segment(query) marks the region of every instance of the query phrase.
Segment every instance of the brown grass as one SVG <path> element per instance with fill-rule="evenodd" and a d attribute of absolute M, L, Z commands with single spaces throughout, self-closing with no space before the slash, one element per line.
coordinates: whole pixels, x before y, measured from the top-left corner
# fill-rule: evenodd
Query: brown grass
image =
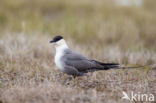
<path fill-rule="evenodd" d="M 42 103 L 49 103 L 53 102 L 60 103 L 82 103 L 80 102 L 93 103 L 97 102 L 99 103 L 103 102 L 112 103 L 123 103 L 128 101 L 121 100 L 122 95 L 122 91 L 126 91 L 128 93 L 132 91 L 136 92 L 147 93 L 151 93 L 155 94 L 156 87 L 155 89 L 156 78 L 155 80 L 156 73 L 154 69 L 153 70 L 149 67 L 134 69 L 101 71 L 92 73 L 88 73 L 88 76 L 84 77 L 73 78 L 59 72 L 55 70 L 55 66 L 53 60 L 54 54 L 54 50 L 53 46 L 48 43 L 50 37 L 46 36 L 40 36 L 40 40 L 37 39 L 38 35 L 31 36 L 27 36 L 21 33 L 17 35 L 11 36 L 10 35 L 4 36 L 0 43 L 0 53 L 1 51 L 0 60 L 0 99 L 2 103 L 35 103 L 33 102 Z M 88 46 L 81 46 L 76 44 L 69 40 L 68 45 L 73 49 L 82 53 L 90 58 L 95 58 L 106 62 L 110 61 L 115 62 L 119 62 L 121 63 L 125 61 L 129 64 L 138 64 L 143 65 L 149 62 L 156 62 L 156 55 L 148 50 L 144 51 L 136 52 L 131 52 L 127 51 L 125 52 L 121 51 L 119 47 L 107 47 L 102 49 L 95 53 L 93 53 L 93 50 L 84 48 Z M 96 50 L 96 45 L 91 48 Z"/>

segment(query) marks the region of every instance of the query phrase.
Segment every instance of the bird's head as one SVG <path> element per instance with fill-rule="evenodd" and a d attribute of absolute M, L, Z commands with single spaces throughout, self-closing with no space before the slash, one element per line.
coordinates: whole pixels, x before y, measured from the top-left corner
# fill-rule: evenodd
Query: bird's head
<path fill-rule="evenodd" d="M 62 36 L 56 36 L 49 42 L 54 44 L 56 48 L 60 47 L 65 46 L 67 47 L 66 43 Z"/>
<path fill-rule="evenodd" d="M 52 43 L 56 43 L 62 40 L 64 38 L 61 36 L 56 36 L 49 42 Z"/>

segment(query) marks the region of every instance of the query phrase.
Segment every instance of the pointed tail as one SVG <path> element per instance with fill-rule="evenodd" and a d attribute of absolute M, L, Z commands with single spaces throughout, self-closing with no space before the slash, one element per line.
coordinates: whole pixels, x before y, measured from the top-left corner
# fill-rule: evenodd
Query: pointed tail
<path fill-rule="evenodd" d="M 116 63 L 104 63 L 94 60 L 92 60 L 92 61 L 97 63 L 103 66 L 105 68 L 99 69 L 96 70 L 102 70 L 115 69 L 130 69 L 137 68 L 150 67 L 153 69 L 156 68 L 156 64 L 149 64 L 141 66 L 121 66 L 120 64 Z"/>
<path fill-rule="evenodd" d="M 104 63 L 94 60 L 91 61 L 98 63 L 96 64 L 98 64 L 102 65 L 104 68 L 98 70 L 106 70 L 114 68 L 115 69 L 120 69 L 120 67 L 121 69 L 120 64 L 116 63 Z"/>

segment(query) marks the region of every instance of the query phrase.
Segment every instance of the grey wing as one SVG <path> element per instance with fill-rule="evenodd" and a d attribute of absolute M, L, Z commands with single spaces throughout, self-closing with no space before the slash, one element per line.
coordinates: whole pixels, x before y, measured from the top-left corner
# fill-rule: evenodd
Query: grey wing
<path fill-rule="evenodd" d="M 86 70 L 94 68 L 102 68 L 104 67 L 100 65 L 93 61 L 89 60 L 85 57 L 77 53 L 73 52 L 68 52 L 68 53 L 64 55 L 62 59 L 64 59 L 65 64 L 69 66 L 71 66 L 75 68 L 80 72 L 86 71 Z"/>

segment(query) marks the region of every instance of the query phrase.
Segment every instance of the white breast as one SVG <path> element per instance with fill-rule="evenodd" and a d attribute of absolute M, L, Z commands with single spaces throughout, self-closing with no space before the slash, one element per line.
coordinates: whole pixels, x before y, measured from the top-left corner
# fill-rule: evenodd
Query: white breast
<path fill-rule="evenodd" d="M 61 72 L 64 68 L 63 67 L 63 62 L 61 60 L 62 55 L 63 57 L 63 53 L 59 52 L 57 54 L 56 52 L 55 58 L 55 62 L 57 69 L 61 70 Z"/>
<path fill-rule="evenodd" d="M 57 69 L 62 70 L 60 71 L 64 71 L 64 62 L 61 60 L 63 55 L 64 55 L 64 50 L 68 48 L 68 46 L 66 44 L 65 40 L 61 39 L 63 40 L 58 41 L 55 46 L 56 49 L 55 62 Z"/>

